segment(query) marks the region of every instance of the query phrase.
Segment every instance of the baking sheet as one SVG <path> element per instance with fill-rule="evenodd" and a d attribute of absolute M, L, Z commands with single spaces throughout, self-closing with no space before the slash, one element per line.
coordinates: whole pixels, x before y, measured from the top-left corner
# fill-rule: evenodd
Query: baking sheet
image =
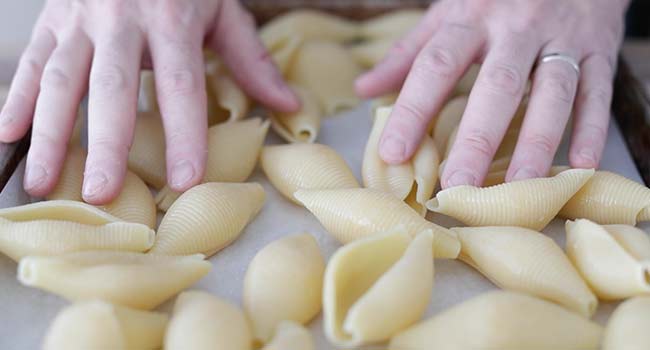
<path fill-rule="evenodd" d="M 307 210 L 293 204 L 278 193 L 265 178 L 258 168 L 250 180 L 261 183 L 266 191 L 267 199 L 263 210 L 234 243 L 210 259 L 213 265 L 212 271 L 192 288 L 205 290 L 238 304 L 241 300 L 243 278 L 248 264 L 256 252 L 270 242 L 288 234 L 308 232 L 316 237 L 324 255 L 328 258 L 339 245 Z M 56 314 L 68 302 L 52 294 L 23 286 L 15 280 L 16 264 L 6 256 L 0 256 L 0 349 L 35 349 L 39 347 L 49 324 Z M 366 103 L 355 109 L 324 120 L 318 142 L 332 146 L 343 156 L 359 180 L 364 146 L 371 126 L 370 105 Z M 427 311 L 427 317 L 466 299 L 496 287 L 478 273 L 459 261 L 435 260 L 435 283 L 432 299 Z M 602 169 L 611 170 L 639 182 L 641 179 L 627 150 L 617 126 L 612 122 L 602 163 Z M 21 187 L 24 164 L 18 170 L 0 196 L 0 207 L 16 206 L 31 201 Z M 320 316 L 310 324 L 319 350 L 332 349 L 323 335 Z M 555 220 L 544 231 L 564 247 L 563 221 Z M 594 319 L 603 324 L 615 306 L 611 303 L 602 303 Z M 567 164 L 566 158 L 567 142 L 559 149 L 556 164 Z M 455 224 L 453 220 L 439 216 L 434 218 L 430 212 L 430 219 L 448 227 Z M 280 143 L 280 139 L 271 132 L 267 143 Z M 161 306 L 160 310 L 169 311 L 173 304 L 172 300 Z"/>

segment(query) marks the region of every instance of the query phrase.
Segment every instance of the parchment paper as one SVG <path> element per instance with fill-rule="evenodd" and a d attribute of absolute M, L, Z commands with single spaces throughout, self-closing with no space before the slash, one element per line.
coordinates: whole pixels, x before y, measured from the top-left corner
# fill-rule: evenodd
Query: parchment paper
<path fill-rule="evenodd" d="M 234 243 L 210 259 L 213 265 L 212 271 L 192 288 L 205 290 L 238 304 L 241 300 L 242 282 L 248 264 L 256 252 L 270 242 L 288 234 L 308 232 L 317 237 L 322 253 L 328 257 L 340 246 L 307 210 L 291 203 L 280 195 L 265 178 L 259 168 L 249 180 L 260 182 L 266 190 L 267 200 L 261 212 Z M 49 324 L 58 311 L 68 303 L 57 296 L 35 289 L 22 286 L 15 278 L 16 264 L 6 256 L 0 256 L 0 349 L 35 349 L 39 347 Z M 367 103 L 355 109 L 324 120 L 318 142 L 332 146 L 345 158 L 359 180 L 364 146 L 371 126 L 370 108 Z M 474 270 L 458 261 L 435 260 L 435 284 L 432 298 L 426 316 L 432 315 L 457 303 L 496 287 Z M 639 175 L 624 144 L 618 128 L 612 123 L 601 168 L 614 171 L 641 183 Z M 0 196 L 0 207 L 20 205 L 31 201 L 21 187 L 24 164 L 22 164 Z M 319 350 L 334 349 L 327 342 L 323 334 L 320 316 L 310 324 Z M 564 247 L 563 221 L 556 220 L 543 231 Z M 595 318 L 599 322 L 604 324 L 615 305 L 610 303 L 602 303 Z M 565 141 L 558 153 L 556 164 L 566 164 L 567 145 Z M 430 212 L 429 218 L 448 227 L 457 225 L 452 219 L 441 217 L 432 217 Z M 268 138 L 268 143 L 279 143 L 280 139 L 271 132 Z M 173 303 L 173 298 L 159 309 L 169 311 Z"/>

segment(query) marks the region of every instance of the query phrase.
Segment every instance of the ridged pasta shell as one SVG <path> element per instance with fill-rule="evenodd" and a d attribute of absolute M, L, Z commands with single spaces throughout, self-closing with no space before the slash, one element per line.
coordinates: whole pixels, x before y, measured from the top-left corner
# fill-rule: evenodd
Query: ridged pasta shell
<path fill-rule="evenodd" d="M 631 255 L 638 260 L 650 260 L 650 236 L 644 231 L 636 227 L 628 225 L 602 225 L 613 238 Z"/>
<path fill-rule="evenodd" d="M 623 349 L 630 350 L 641 350 L 650 349 L 650 338 L 648 331 L 650 328 L 650 297 L 634 297 L 620 304 L 610 317 L 606 326 L 603 338 L 602 346 L 602 350 L 619 350 Z"/>
<path fill-rule="evenodd" d="M 394 44 L 397 38 L 387 37 L 388 38 L 383 38 L 366 41 L 354 45 L 349 48 L 349 52 L 358 64 L 364 68 L 368 69 L 373 67 L 383 59 Z"/>
<path fill-rule="evenodd" d="M 83 202 L 68 200 L 51 200 L 32 203 L 19 206 L 0 209 L 0 217 L 8 220 L 15 221 L 48 220 L 70 221 L 88 225 L 103 225 L 112 222 L 121 221 L 120 219 L 96 207 Z"/>
<path fill-rule="evenodd" d="M 313 143 L 316 139 L 320 129 L 322 112 L 318 101 L 314 95 L 305 88 L 295 85 L 291 87 L 298 96 L 302 103 L 300 111 L 292 113 L 287 113 L 271 112 L 270 115 L 271 126 L 276 133 L 288 142 L 295 143 Z"/>
<path fill-rule="evenodd" d="M 291 66 L 292 66 L 295 55 L 304 41 L 303 37 L 297 36 L 292 37 L 288 38 L 279 43 L 270 51 L 271 57 L 273 61 L 281 72 L 283 76 L 286 76 Z"/>
<path fill-rule="evenodd" d="M 209 257 L 225 247 L 237 238 L 244 228 L 258 213 L 264 202 L 265 194 L 262 186 L 256 183 L 205 183 L 192 188 L 180 196 L 163 218 L 157 232 L 157 238 L 149 253 L 175 255 L 183 255 L 201 253 Z"/>
<path fill-rule="evenodd" d="M 650 294 L 650 260 L 639 261 L 621 246 L 613 236 L 603 227 L 586 219 L 566 222 L 566 248 L 568 256 L 591 288 L 600 299 L 607 300 L 617 300 L 643 294 Z"/>
<path fill-rule="evenodd" d="M 203 255 L 179 256 L 171 256 L 109 251 L 85 251 L 49 257 L 41 256 L 27 256 L 20 260 L 18 267 L 18 279 L 24 285 L 38 288 L 58 295 L 73 301 L 99 298 L 117 304 L 140 309 L 152 309 L 179 292 L 193 284 L 207 274 L 212 266 L 205 260 Z"/>
<path fill-rule="evenodd" d="M 111 203 L 98 207 L 101 209 L 123 220 L 128 222 L 144 224 L 153 229 L 156 224 L 157 214 L 155 202 L 150 190 L 147 186 L 137 175 L 130 171 L 127 171 L 123 186 L 119 195 Z"/>
<path fill-rule="evenodd" d="M 471 228 L 453 228 L 452 231 L 456 232 L 462 246 L 460 259 L 474 267 L 494 283 L 502 288 L 530 294 L 534 296 L 553 301 L 588 318 L 595 312 L 598 304 L 597 298 L 590 290 L 563 251 L 552 239 L 538 232 L 518 227 L 485 227 Z"/>
<path fill-rule="evenodd" d="M 414 349 L 427 349 L 464 350 L 468 349 L 531 350 L 554 350 L 597 349 L 603 332 L 602 327 L 576 313 L 568 311 L 560 306 L 550 302 L 514 292 L 502 291 L 493 291 L 478 296 L 454 306 L 410 328 L 393 338 L 390 343 L 389 350 Z"/>
<path fill-rule="evenodd" d="M 153 70 L 141 70 L 140 77 L 140 87 L 138 99 L 138 105 L 139 109 L 148 112 L 152 112 L 159 113 L 159 108 L 157 100 L 157 95 L 155 85 L 155 78 Z"/>
<path fill-rule="evenodd" d="M 161 313 L 136 310 L 111 304 L 101 300 L 91 300 L 72 304 L 59 312 L 49 328 L 43 344 L 43 350 L 64 350 L 110 349 L 114 350 L 125 349 L 156 349 L 162 347 L 164 334 L 168 319 L 166 315 Z"/>
<path fill-rule="evenodd" d="M 447 148 L 448 142 L 453 131 L 457 127 L 461 120 L 468 101 L 468 96 L 458 96 L 458 97 L 451 99 L 444 107 L 439 114 L 435 123 L 435 127 L 432 134 L 433 139 L 436 146 L 443 154 L 447 154 L 448 152 Z"/>
<path fill-rule="evenodd" d="M 224 68 L 216 72 L 207 74 L 207 83 L 210 84 L 215 100 L 216 107 L 222 110 L 215 113 L 218 115 L 223 114 L 228 121 L 235 121 L 243 119 L 249 110 L 251 102 L 247 96 L 228 73 Z M 220 118 L 211 118 L 213 123 Z M 209 117 L 214 117 L 214 114 Z"/>
<path fill-rule="evenodd" d="M 326 115 L 334 114 L 342 110 L 355 107 L 360 101 L 354 90 L 354 80 L 362 73 L 362 69 L 347 50 L 340 44 L 329 41 L 308 41 L 303 44 L 295 55 L 287 78 L 293 83 L 302 86 L 312 92 L 319 101 L 322 108 Z"/>
<path fill-rule="evenodd" d="M 119 250 L 141 252 L 148 250 L 153 244 L 155 237 L 155 232 L 145 225 L 125 222 L 113 222 L 102 225 L 88 225 L 75 222 L 54 220 L 11 221 L 0 217 L 0 251 L 17 262 L 23 257 L 29 255 L 37 255 L 46 256 L 86 250 Z"/>
<path fill-rule="evenodd" d="M 634 225 L 640 221 L 650 221 L 650 189 L 638 183 L 617 174 L 606 171 L 597 171 L 595 175 L 569 200 L 560 212 L 561 216 L 568 219 L 585 218 L 601 224 L 619 224 Z"/>
<path fill-rule="evenodd" d="M 260 159 L 261 165 L 268 179 L 279 192 L 295 203 L 300 204 L 294 197 L 294 193 L 301 189 L 322 189 L 355 188 L 360 187 L 355 177 L 343 158 L 329 146 L 320 144 L 293 144 L 289 145 L 281 145 L 267 146 L 263 148 Z"/>
<path fill-rule="evenodd" d="M 276 329 L 273 339 L 262 348 L 262 350 L 315 350 L 315 345 L 311 333 L 301 325 L 291 321 L 282 321 Z"/>
<path fill-rule="evenodd" d="M 389 230 L 399 225 L 403 225 L 407 233 L 413 236 L 425 230 L 429 229 L 434 232 L 434 249 L 436 258 L 456 258 L 460 251 L 460 243 L 453 233 L 447 229 L 426 220 L 406 204 L 391 194 L 371 189 L 331 189 L 329 190 L 299 190 L 293 195 L 316 217 L 329 233 L 342 243 L 346 244 L 360 238 Z"/>
<path fill-rule="evenodd" d="M 325 263 L 315 239 L 309 234 L 301 234 L 286 237 L 272 242 L 257 253 L 249 265 L 245 276 L 243 292 L 243 305 L 250 321 L 255 339 L 265 342 L 270 340 L 277 326 L 284 320 L 288 320 L 304 324 L 316 316 L 321 309 L 322 291 Z"/>
<path fill-rule="evenodd" d="M 405 34 L 410 30 L 422 19 L 424 12 L 422 9 L 404 9 L 390 12 L 367 20 L 361 23 L 360 30 L 361 36 L 367 39 L 389 38 L 394 37 L 400 37 Z"/>
<path fill-rule="evenodd" d="M 157 189 L 162 188 L 166 183 L 166 157 L 165 159 L 166 145 L 164 131 L 160 114 L 153 112 L 140 112 L 136 119 L 133 140 L 128 157 L 128 168 L 140 177 L 148 184 Z"/>
<path fill-rule="evenodd" d="M 324 328 L 326 336 L 335 345 L 349 347 L 372 343 L 385 340 L 419 320 L 424 313 L 431 297 L 434 270 L 432 245 L 433 235 L 431 230 L 422 232 L 412 239 L 403 227 L 397 227 L 394 231 L 360 239 L 341 248 L 331 257 L 326 270 L 323 297 Z"/>
<path fill-rule="evenodd" d="M 80 147 L 70 146 L 62 167 L 57 184 L 51 192 L 45 198 L 49 200 L 66 200 L 83 201 L 82 195 L 83 173 L 85 165 L 86 155 L 86 150 Z"/>
<path fill-rule="evenodd" d="M 184 350 L 188 349 L 197 350 L 252 350 L 252 336 L 245 316 L 237 307 L 217 297 L 201 291 L 187 291 L 180 294 L 176 300 L 172 317 L 165 336 L 165 350 Z"/>
<path fill-rule="evenodd" d="M 594 169 L 570 169 L 550 178 L 540 178 L 518 181 L 484 188 L 469 186 L 459 186 L 446 189 L 437 193 L 436 197 L 425 204 L 432 211 L 450 216 L 470 226 L 517 226 L 529 228 L 538 231 L 544 228 L 557 214 L 565 203 L 585 184 L 594 173 Z"/>

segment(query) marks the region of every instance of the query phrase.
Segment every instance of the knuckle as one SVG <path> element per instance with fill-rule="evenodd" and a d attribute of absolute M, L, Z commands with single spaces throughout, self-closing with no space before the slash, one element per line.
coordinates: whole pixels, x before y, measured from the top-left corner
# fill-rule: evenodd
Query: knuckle
<path fill-rule="evenodd" d="M 93 89 L 96 89 L 102 92 L 114 93 L 122 90 L 128 87 L 128 83 L 124 69 L 119 66 L 114 64 L 112 64 L 99 68 L 92 76 L 91 85 Z"/>
<path fill-rule="evenodd" d="M 459 146 L 468 148 L 474 152 L 478 153 L 483 156 L 491 158 L 496 150 L 496 146 L 491 137 L 485 131 L 481 130 L 473 130 L 464 137 L 455 141 Z"/>
<path fill-rule="evenodd" d="M 93 138 L 92 142 L 89 142 L 88 147 L 89 154 L 115 155 L 119 157 L 124 157 L 128 154 L 130 149 L 130 145 L 121 143 L 116 141 L 115 137 L 105 136 L 99 136 Z"/>
<path fill-rule="evenodd" d="M 554 139 L 548 135 L 537 133 L 529 135 L 523 135 L 523 142 L 542 152 L 546 154 L 551 154 L 555 153 L 555 149 L 559 141 Z"/>
<path fill-rule="evenodd" d="M 414 69 L 422 70 L 424 74 L 431 75 L 442 78 L 448 78 L 457 73 L 460 69 L 456 55 L 452 49 L 439 46 L 432 46 L 424 49 L 419 57 L 414 67 Z"/>
<path fill-rule="evenodd" d="M 62 144 L 61 139 L 56 133 L 48 132 L 41 130 L 32 130 L 32 136 L 31 143 L 36 147 L 41 147 L 50 149 L 54 149 Z"/>
<path fill-rule="evenodd" d="M 606 126 L 591 122 L 587 122 L 580 126 L 581 130 L 580 131 L 585 137 L 585 139 L 595 142 L 601 142 L 606 139 L 607 135 L 607 128 Z"/>
<path fill-rule="evenodd" d="M 174 31 L 178 31 L 179 28 L 188 28 L 195 24 L 198 14 L 193 2 L 187 1 L 170 0 L 160 1 L 160 8 L 159 25 L 169 28 L 170 25 Z"/>
<path fill-rule="evenodd" d="M 41 88 L 64 89 L 68 89 L 71 83 L 71 79 L 69 73 L 58 67 L 49 66 L 44 69 L 43 74 L 41 81 Z"/>
<path fill-rule="evenodd" d="M 611 104 L 612 96 L 612 92 L 613 88 L 611 83 L 603 82 L 599 82 L 585 91 L 585 96 L 586 102 L 590 103 L 603 109 L 609 110 Z"/>
<path fill-rule="evenodd" d="M 575 93 L 575 87 L 574 78 L 565 73 L 555 72 L 541 78 L 541 85 L 544 91 L 545 91 L 553 98 L 570 105 L 573 101 Z"/>
<path fill-rule="evenodd" d="M 414 103 L 408 102 L 395 105 L 395 115 L 398 116 L 398 120 L 403 124 L 405 124 L 412 128 L 414 127 L 418 127 L 426 122 L 427 117 L 422 108 Z"/>
<path fill-rule="evenodd" d="M 175 96 L 192 94 L 199 90 L 199 79 L 197 75 L 189 69 L 183 68 L 163 73 L 160 80 L 161 90 L 162 93 L 168 96 Z"/>
<path fill-rule="evenodd" d="M 517 96 L 523 88 L 524 84 L 523 74 L 516 68 L 510 64 L 506 63 L 498 63 L 494 65 L 486 67 L 487 71 L 485 73 L 484 78 L 479 80 L 482 86 L 499 94 L 510 96 Z"/>

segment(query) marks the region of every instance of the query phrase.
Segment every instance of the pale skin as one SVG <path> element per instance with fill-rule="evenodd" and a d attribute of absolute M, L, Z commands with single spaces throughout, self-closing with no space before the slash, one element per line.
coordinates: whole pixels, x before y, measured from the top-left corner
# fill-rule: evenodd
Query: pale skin
<path fill-rule="evenodd" d="M 236 0 L 48 0 L 37 22 L 30 41 L 22 56 L 5 105 L 0 114 L 0 142 L 12 142 L 22 138 L 33 123 L 31 148 L 28 154 L 24 187 L 33 196 L 46 196 L 57 183 L 79 102 L 87 90 L 89 99 L 89 143 L 83 187 L 83 199 L 92 204 L 105 204 L 119 194 L 126 172 L 126 161 L 133 134 L 140 67 L 153 66 L 167 144 L 168 181 L 171 188 L 181 192 L 202 181 L 206 157 L 206 104 L 202 47 L 210 47 L 222 57 L 243 89 L 254 99 L 273 110 L 289 112 L 300 108 L 300 101 L 284 82 L 258 38 L 251 17 Z M 356 81 L 356 90 L 361 97 L 373 97 L 403 87 L 380 142 L 380 157 L 394 165 L 412 157 L 431 119 L 438 113 L 456 82 L 473 61 L 483 64 L 441 180 L 443 188 L 462 184 L 481 185 L 492 158 L 523 95 L 527 77 L 532 79 L 530 104 L 507 176 L 507 181 L 542 176 L 548 171 L 571 111 L 575 117 L 569 157 L 572 167 L 597 168 L 606 138 L 616 58 L 623 31 L 623 14 L 629 0 L 442 0 L 433 4 L 421 22 L 393 48 L 384 61 Z M 534 63 L 541 54 L 559 51 L 578 60 L 582 72 L 580 76 L 566 63 L 556 61 L 539 66 L 532 75 Z"/>

